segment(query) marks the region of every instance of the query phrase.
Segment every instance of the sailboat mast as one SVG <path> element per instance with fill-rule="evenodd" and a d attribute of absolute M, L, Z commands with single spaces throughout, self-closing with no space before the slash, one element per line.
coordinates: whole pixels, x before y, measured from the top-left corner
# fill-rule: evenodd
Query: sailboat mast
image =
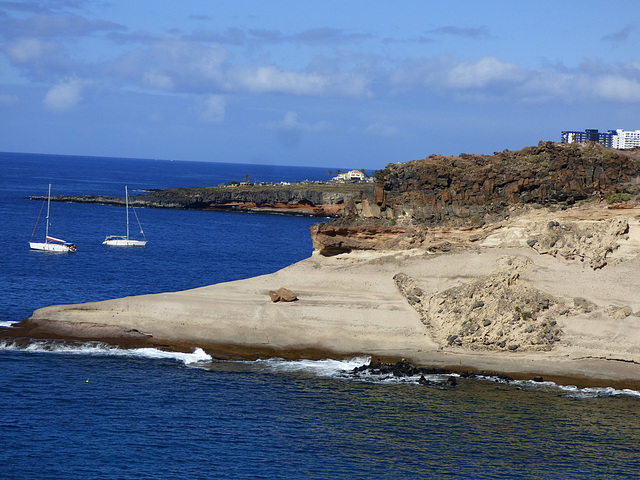
<path fill-rule="evenodd" d="M 47 209 L 46 226 L 45 243 L 48 243 L 48 239 L 49 219 L 50 204 L 51 188 L 51 184 L 49 184 L 48 197 Z"/>
<path fill-rule="evenodd" d="M 126 185 L 125 187 L 126 207 L 127 228 L 127 232 L 126 237 L 127 241 L 129 238 L 129 222 L 128 203 L 128 190 Z"/>

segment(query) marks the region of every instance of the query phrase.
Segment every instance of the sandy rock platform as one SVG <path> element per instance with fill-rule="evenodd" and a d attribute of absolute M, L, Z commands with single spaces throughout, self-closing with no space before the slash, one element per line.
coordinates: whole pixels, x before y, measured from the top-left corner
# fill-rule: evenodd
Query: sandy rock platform
<path fill-rule="evenodd" d="M 420 365 L 497 371 L 528 378 L 538 374 L 549 378 L 569 377 L 587 384 L 640 386 L 640 208 L 613 209 L 594 204 L 565 210 L 526 209 L 497 224 L 467 232 L 433 228 L 426 235 L 448 244 L 447 253 L 435 253 L 427 247 L 401 251 L 355 252 L 328 257 L 317 254 L 272 274 L 180 292 L 138 296 L 85 304 L 53 306 L 39 309 L 23 323 L 22 334 L 32 337 L 106 341 L 124 346 L 154 345 L 163 348 L 201 347 L 220 358 L 252 358 L 268 355 L 315 358 L 365 354 L 385 359 L 405 358 Z M 283 287 L 293 290 L 298 299 L 291 302 L 272 302 L 268 292 Z"/>

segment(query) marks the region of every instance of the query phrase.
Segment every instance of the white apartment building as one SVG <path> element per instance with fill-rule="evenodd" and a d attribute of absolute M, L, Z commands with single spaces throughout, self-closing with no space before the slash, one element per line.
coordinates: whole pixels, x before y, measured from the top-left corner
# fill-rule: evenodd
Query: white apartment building
<path fill-rule="evenodd" d="M 614 130 L 609 130 L 606 132 L 600 132 L 596 129 L 588 129 L 583 132 L 575 131 L 562 131 L 562 143 L 568 143 L 592 141 L 597 142 L 609 148 L 622 149 L 630 149 L 636 147 L 640 147 L 640 130 L 628 131 L 620 129 Z"/>
<path fill-rule="evenodd" d="M 627 131 L 619 129 L 615 131 L 616 133 L 613 138 L 612 147 L 618 149 L 628 149 L 636 147 L 640 147 L 640 130 L 631 131 Z"/>

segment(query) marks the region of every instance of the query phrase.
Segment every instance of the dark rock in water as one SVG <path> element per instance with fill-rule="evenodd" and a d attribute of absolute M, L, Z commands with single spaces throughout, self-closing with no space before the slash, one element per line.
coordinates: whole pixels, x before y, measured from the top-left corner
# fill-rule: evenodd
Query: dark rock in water
<path fill-rule="evenodd" d="M 482 371 L 476 372 L 470 371 L 466 371 L 460 374 L 460 378 L 487 378 L 485 377 L 495 378 L 501 381 L 507 382 L 512 382 L 514 379 L 505 374 L 501 373 L 493 372 Z"/>
<path fill-rule="evenodd" d="M 452 376 L 448 377 L 447 381 L 444 383 L 436 381 L 427 380 L 422 374 L 418 382 L 419 384 L 430 387 L 440 389 L 446 389 L 457 386 L 457 382 L 456 378 Z"/>
<path fill-rule="evenodd" d="M 444 375 L 452 373 L 442 368 L 419 367 L 412 364 L 405 359 L 395 363 L 383 363 L 378 359 L 372 359 L 369 364 L 354 368 L 350 373 L 355 374 L 366 372 L 375 375 L 392 375 L 396 377 L 411 377 L 420 376 L 418 383 L 436 388 L 451 387 L 456 386 L 457 382 L 455 377 L 451 376 L 447 379 L 446 383 L 431 381 L 425 378 L 425 375 Z"/>
<path fill-rule="evenodd" d="M 535 376 L 533 379 L 534 382 L 543 382 L 544 380 L 542 376 Z"/>
<path fill-rule="evenodd" d="M 404 359 L 400 360 L 402 361 L 396 363 L 393 367 L 392 371 L 394 376 L 398 377 L 413 376 L 419 373 L 419 369 Z"/>
<path fill-rule="evenodd" d="M 373 359 L 375 358 L 371 358 L 370 362 L 368 366 L 370 368 L 375 368 L 380 366 L 381 365 L 381 361 L 379 358 Z"/>

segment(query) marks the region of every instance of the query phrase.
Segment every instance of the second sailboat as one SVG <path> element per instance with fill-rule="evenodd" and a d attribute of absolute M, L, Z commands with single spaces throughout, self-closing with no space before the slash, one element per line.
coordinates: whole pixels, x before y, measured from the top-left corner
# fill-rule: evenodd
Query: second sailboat
<path fill-rule="evenodd" d="M 136 213 L 135 208 L 131 207 L 133 211 L 140 228 L 140 232 L 145 240 L 129 239 L 129 213 L 128 190 L 126 185 L 125 188 L 125 198 L 127 227 L 126 236 L 116 236 L 108 235 L 102 245 L 115 246 L 130 246 L 143 247 L 146 245 L 147 241 Z"/>

